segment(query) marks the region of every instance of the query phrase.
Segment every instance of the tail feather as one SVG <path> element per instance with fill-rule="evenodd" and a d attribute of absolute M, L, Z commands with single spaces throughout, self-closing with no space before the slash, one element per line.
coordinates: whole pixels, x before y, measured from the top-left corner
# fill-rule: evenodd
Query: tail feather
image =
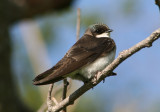
<path fill-rule="evenodd" d="M 53 70 L 51 69 L 48 70 L 42 73 L 35 77 L 34 81 L 33 79 L 34 82 L 37 81 L 41 80 L 53 73 Z"/>
<path fill-rule="evenodd" d="M 35 79 L 33 79 L 33 84 L 36 85 L 42 85 L 51 84 L 56 82 L 64 78 L 62 77 L 54 77 L 53 70 L 54 69 L 50 69 L 42 73 L 35 77 Z"/>
<path fill-rule="evenodd" d="M 39 85 L 43 85 L 52 84 L 63 79 L 64 78 L 59 78 L 59 80 L 54 80 L 56 79 L 52 80 L 46 80 L 48 81 L 43 80 L 35 81 L 33 79 L 33 84 L 38 86 Z"/>

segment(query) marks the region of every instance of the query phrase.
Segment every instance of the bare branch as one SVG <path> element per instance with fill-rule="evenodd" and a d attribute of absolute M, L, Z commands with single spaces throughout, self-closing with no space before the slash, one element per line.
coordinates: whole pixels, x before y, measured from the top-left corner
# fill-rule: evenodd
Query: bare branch
<path fill-rule="evenodd" d="M 58 101 L 54 98 L 56 97 L 52 97 L 52 101 L 56 104 L 54 105 L 58 105 Z"/>
<path fill-rule="evenodd" d="M 66 80 L 68 79 L 65 79 L 63 80 L 64 84 L 63 95 L 62 100 L 64 100 L 66 98 L 67 88 L 69 84 L 70 83 Z"/>
<path fill-rule="evenodd" d="M 53 87 L 54 84 L 51 84 L 49 88 L 49 90 L 47 100 L 47 104 L 48 108 L 47 112 L 53 112 L 51 111 L 53 104 L 52 106 L 53 103 L 51 97 L 51 95 Z"/>
<path fill-rule="evenodd" d="M 77 28 L 76 35 L 76 40 L 78 41 L 80 37 L 79 34 L 80 36 L 80 8 L 78 8 L 77 11 L 77 26 L 76 30 Z"/>
<path fill-rule="evenodd" d="M 52 96 L 56 94 L 57 93 L 62 90 L 63 85 L 61 84 L 60 84 L 56 86 L 55 86 L 53 91 L 52 89 Z M 47 106 L 46 102 L 48 101 L 44 102 L 38 110 L 37 112 L 44 112 L 46 110 Z M 56 100 L 53 96 L 52 98 L 53 102 L 57 105 L 57 102 L 54 100 Z M 71 81 L 68 82 L 71 84 Z M 71 86 L 68 87 L 68 88 L 69 89 Z"/>
<path fill-rule="evenodd" d="M 64 86 L 63 87 L 63 92 L 62 101 L 66 98 L 67 90 L 67 86 L 68 88 L 69 83 L 66 78 L 65 80 L 64 78 L 63 82 Z M 67 112 L 66 106 L 65 108 L 63 108 L 62 112 Z"/>
<path fill-rule="evenodd" d="M 73 104 L 76 99 L 78 98 L 87 91 L 95 86 L 100 82 L 106 77 L 110 76 L 110 72 L 111 74 L 113 70 L 121 63 L 126 59 L 137 52 L 143 48 L 147 47 L 151 47 L 153 42 L 159 38 L 160 38 L 160 29 L 158 29 L 155 31 L 148 37 L 144 40 L 143 40 L 134 46 L 130 48 L 127 50 L 122 51 L 116 59 L 108 66 L 102 71 L 97 74 L 97 76 L 96 80 L 94 79 L 91 81 L 87 83 L 81 87 L 69 96 L 62 101 L 57 105 L 52 107 L 52 109 L 50 109 L 54 112 L 57 112 L 61 110 L 67 106 Z"/>
<path fill-rule="evenodd" d="M 78 8 L 77 11 L 77 25 L 76 30 L 77 28 L 76 35 L 76 40 L 78 41 L 80 37 L 79 34 L 80 36 L 80 8 Z M 69 83 L 66 78 L 65 80 L 64 78 L 63 83 L 64 84 L 63 93 L 62 99 L 63 101 L 66 97 L 67 92 L 67 88 L 69 84 Z M 67 112 L 66 108 L 67 107 L 63 108 L 62 112 Z"/>
<path fill-rule="evenodd" d="M 53 87 L 53 84 L 52 84 L 49 89 L 47 100 L 47 104 L 48 108 L 47 112 L 51 112 L 52 110 L 51 111 L 52 107 L 53 104 L 52 104 L 54 100 L 55 105 L 58 105 L 58 103 L 57 101 L 53 96 L 51 100 L 51 95 Z M 79 40 L 80 26 L 80 8 L 78 8 L 77 11 L 77 27 L 76 40 Z M 63 82 L 64 86 L 63 84 L 63 92 L 62 101 L 66 98 L 67 90 L 67 86 L 68 88 L 69 83 L 66 78 L 65 80 L 64 78 Z M 39 111 L 44 110 L 45 106 L 45 104 L 43 104 L 39 110 Z M 64 107 L 62 111 L 63 112 L 67 112 L 66 107 Z"/>

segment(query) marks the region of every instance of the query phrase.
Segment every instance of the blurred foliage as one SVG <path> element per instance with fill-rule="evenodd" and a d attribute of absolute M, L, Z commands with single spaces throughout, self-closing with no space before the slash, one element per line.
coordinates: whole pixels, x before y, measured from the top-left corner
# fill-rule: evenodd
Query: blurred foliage
<path fill-rule="evenodd" d="M 41 32 L 45 41 L 47 44 L 51 44 L 52 40 L 55 38 L 53 27 L 55 27 L 48 21 L 46 21 L 41 28 Z"/>
<path fill-rule="evenodd" d="M 101 98 L 98 100 L 92 96 L 86 95 L 88 96 L 83 97 L 82 96 L 76 106 L 75 110 L 72 112 L 105 112 L 106 105 L 105 107 L 104 102 L 101 101 Z"/>
<path fill-rule="evenodd" d="M 100 19 L 101 16 L 97 13 L 99 12 L 94 12 L 96 13 L 92 13 L 88 15 L 82 15 L 81 20 L 82 24 L 86 29 L 89 25 L 97 23 L 104 21 L 101 17 Z M 106 18 L 105 21 L 108 21 L 106 19 L 108 18 Z"/>
<path fill-rule="evenodd" d="M 15 88 L 15 83 L 17 82 L 16 78 L 12 72 L 11 63 L 11 58 L 12 60 L 11 54 L 12 52 L 11 35 L 9 35 L 9 30 L 11 26 L 14 23 L 21 20 L 28 18 L 33 18 L 33 16 L 39 15 L 43 13 L 46 13 L 52 11 L 56 11 L 61 10 L 67 7 L 70 7 L 73 2 L 73 0 L 65 0 L 63 1 L 51 0 L 6 0 L 1 0 L 0 3 L 0 53 L 1 55 L 0 60 L 1 58 L 0 66 L 1 70 L 0 71 L 1 76 L 0 85 L 0 111 L 3 112 L 30 112 L 33 110 L 29 108 L 24 104 L 24 101 L 21 101 L 20 96 L 16 93 L 18 93 L 17 88 Z M 36 94 L 35 96 L 32 91 L 28 91 L 29 95 L 27 99 L 28 100 L 32 100 L 28 98 L 35 98 Z M 23 90 L 27 90 L 31 87 L 27 87 Z M 35 99 L 31 99 L 35 101 L 37 100 Z M 13 66 L 17 66 L 15 65 L 13 64 Z M 17 60 L 20 61 L 22 60 Z M 21 68 L 24 69 L 26 68 Z"/>
<path fill-rule="evenodd" d="M 13 55 L 13 59 L 14 59 L 12 63 L 14 63 L 15 64 L 13 68 L 15 69 L 14 72 L 15 72 L 14 79 L 16 83 L 16 85 L 18 89 L 18 93 L 21 98 L 23 102 L 25 102 L 29 108 L 35 111 L 38 109 L 39 109 L 40 106 L 43 102 L 43 100 L 42 100 L 40 92 L 38 88 L 32 85 L 33 73 L 33 71 L 29 62 L 29 60 L 25 50 L 24 51 L 24 46 L 22 47 L 23 44 L 19 41 L 19 42 L 17 41 L 15 42 L 13 42 L 13 51 L 14 51 Z M 23 60 L 21 61 L 19 63 L 19 60 Z M 23 69 L 23 68 L 27 68 L 28 69 Z M 18 54 L 20 55 L 17 55 Z"/>
<path fill-rule="evenodd" d="M 150 112 L 160 112 L 160 98 L 159 100 L 151 105 L 153 107 L 150 108 Z"/>
<path fill-rule="evenodd" d="M 124 0 L 122 4 L 121 3 L 122 7 L 121 5 L 122 11 L 126 16 L 134 15 L 132 14 L 135 13 L 139 10 L 136 10 L 139 8 L 137 8 L 139 5 L 137 0 Z"/>
<path fill-rule="evenodd" d="M 38 110 L 44 101 L 43 100 L 39 90 L 38 89 L 38 88 L 32 85 L 31 80 L 32 80 L 31 77 L 26 77 L 29 75 L 27 74 L 25 75 L 24 75 L 23 79 L 25 79 L 23 83 L 24 87 L 22 88 L 25 88 L 23 92 L 23 98 L 25 99 L 23 99 L 29 107 L 33 109 L 34 111 Z"/>

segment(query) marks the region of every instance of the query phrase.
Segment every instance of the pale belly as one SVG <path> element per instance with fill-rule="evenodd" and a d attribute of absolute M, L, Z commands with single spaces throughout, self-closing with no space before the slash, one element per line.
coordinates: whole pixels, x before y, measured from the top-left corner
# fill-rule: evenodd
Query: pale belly
<path fill-rule="evenodd" d="M 81 75 L 83 75 L 84 78 L 89 79 L 93 77 L 97 72 L 102 70 L 107 66 L 114 60 L 115 56 L 115 50 L 113 51 L 105 57 L 105 56 L 100 58 L 96 60 L 92 63 L 81 68 L 81 70 L 79 71 Z"/>

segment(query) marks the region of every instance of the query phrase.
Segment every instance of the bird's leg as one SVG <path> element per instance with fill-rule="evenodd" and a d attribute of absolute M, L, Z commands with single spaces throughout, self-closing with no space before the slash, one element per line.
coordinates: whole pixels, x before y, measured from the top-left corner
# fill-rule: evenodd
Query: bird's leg
<path fill-rule="evenodd" d="M 93 84 L 96 84 L 98 80 L 98 77 L 101 72 L 99 71 L 97 71 L 94 76 L 92 80 Z"/>

